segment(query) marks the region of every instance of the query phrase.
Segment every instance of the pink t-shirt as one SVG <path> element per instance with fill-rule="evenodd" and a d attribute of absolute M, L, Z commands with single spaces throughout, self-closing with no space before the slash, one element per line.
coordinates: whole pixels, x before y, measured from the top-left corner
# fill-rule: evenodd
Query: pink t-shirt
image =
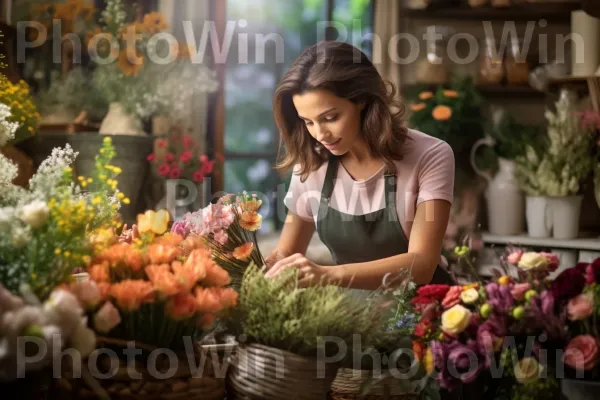
<path fill-rule="evenodd" d="M 407 148 L 403 160 L 395 162 L 397 182 L 396 202 L 398 217 L 408 239 L 409 237 L 417 205 L 428 200 L 441 199 L 453 202 L 455 164 L 453 151 L 446 142 L 418 131 L 409 129 L 409 137 L 413 139 L 405 141 Z M 384 171 L 383 167 L 368 179 L 358 181 L 354 180 L 340 162 L 330 203 L 330 207 L 347 214 L 362 215 L 376 211 L 385 207 L 384 190 Z M 300 182 L 300 176 L 294 173 L 284 203 L 290 211 L 306 220 L 317 221 L 319 202 L 328 164 L 326 161 L 319 169 L 311 173 L 305 182 Z M 434 217 L 435 211 L 428 208 L 426 216 L 429 221 Z"/>

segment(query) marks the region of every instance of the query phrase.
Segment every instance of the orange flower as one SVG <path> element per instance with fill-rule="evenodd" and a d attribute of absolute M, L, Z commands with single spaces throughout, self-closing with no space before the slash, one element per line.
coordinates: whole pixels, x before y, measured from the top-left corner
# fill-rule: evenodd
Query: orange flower
<path fill-rule="evenodd" d="M 250 212 L 244 211 L 246 212 L 242 212 L 239 223 L 242 228 L 249 231 L 255 231 L 260 229 L 262 221 L 262 217 L 259 213 L 255 212 Z"/>
<path fill-rule="evenodd" d="M 433 109 L 432 114 L 433 118 L 440 121 L 444 121 L 450 119 L 452 115 L 452 111 L 448 106 L 442 105 L 438 105 Z"/>
<path fill-rule="evenodd" d="M 134 272 L 140 271 L 144 264 L 144 259 L 142 254 L 136 249 L 132 247 L 131 251 L 126 254 L 124 260 L 126 265 Z"/>
<path fill-rule="evenodd" d="M 136 47 L 137 41 L 141 39 L 141 35 L 146 32 L 146 27 L 142 24 L 137 22 L 126 25 L 122 27 L 120 32 L 121 38 L 127 46 Z"/>
<path fill-rule="evenodd" d="M 215 318 L 214 314 L 206 313 L 204 313 L 198 318 L 197 322 L 197 326 L 203 329 L 207 329 L 211 328 L 214 322 Z"/>
<path fill-rule="evenodd" d="M 412 342 L 412 347 L 415 358 L 419 361 L 421 360 L 423 356 L 426 349 L 425 345 L 418 341 L 414 340 Z"/>
<path fill-rule="evenodd" d="M 169 28 L 169 24 L 167 24 L 165 16 L 159 12 L 152 12 L 145 15 L 143 19 L 143 24 L 148 32 L 154 33 L 158 33 L 164 31 Z"/>
<path fill-rule="evenodd" d="M 111 284 L 107 282 L 101 282 L 97 283 L 100 294 L 100 297 L 101 301 L 105 301 L 108 297 L 110 292 Z"/>
<path fill-rule="evenodd" d="M 246 260 L 251 255 L 254 245 L 251 241 L 240 246 L 235 248 L 233 252 L 233 257 L 239 260 Z"/>
<path fill-rule="evenodd" d="M 145 271 L 155 290 L 156 290 L 165 296 L 171 296 L 180 293 L 182 290 L 182 286 L 180 281 L 172 272 L 168 264 L 157 265 L 153 265 L 146 266 Z"/>
<path fill-rule="evenodd" d="M 444 96 L 451 98 L 458 98 L 458 92 L 454 90 L 444 90 L 443 93 Z"/>
<path fill-rule="evenodd" d="M 185 238 L 181 244 L 182 252 L 183 255 L 189 255 L 192 251 L 196 249 L 203 248 L 204 246 L 204 241 L 201 236 L 194 235 L 190 235 L 186 238 Z"/>
<path fill-rule="evenodd" d="M 184 238 L 180 235 L 175 233 L 168 232 L 164 234 L 164 235 L 156 237 L 153 243 L 158 244 L 170 246 L 178 246 L 183 242 Z"/>
<path fill-rule="evenodd" d="M 421 111 L 422 110 L 426 108 L 426 105 L 423 103 L 419 103 L 415 104 L 411 104 L 410 106 L 410 109 L 415 112 Z"/>
<path fill-rule="evenodd" d="M 149 246 L 147 251 L 151 264 L 168 264 L 177 258 L 180 254 L 178 247 L 159 244 L 154 244 Z"/>
<path fill-rule="evenodd" d="M 97 282 L 110 282 L 109 269 L 109 265 L 107 262 L 103 262 L 103 263 L 92 265 L 89 269 L 90 280 L 91 279 Z"/>
<path fill-rule="evenodd" d="M 118 58 L 117 63 L 122 73 L 126 76 L 138 76 L 143 66 L 144 62 L 143 57 L 140 57 L 139 52 L 135 48 L 127 46 L 120 53 Z"/>
<path fill-rule="evenodd" d="M 151 283 L 143 280 L 124 280 L 120 282 L 113 284 L 110 289 L 110 295 L 115 299 L 118 306 L 121 310 L 133 311 L 137 310 L 143 302 L 151 302 L 153 299 L 154 289 Z"/>
<path fill-rule="evenodd" d="M 427 100 L 433 97 L 433 93 L 429 91 L 425 91 L 427 92 L 421 92 L 418 97 L 422 100 Z"/>
<path fill-rule="evenodd" d="M 160 235 L 166 232 L 170 221 L 170 217 L 169 213 L 165 210 L 161 210 L 157 212 L 152 210 L 148 210 L 143 214 L 138 215 L 137 219 L 138 223 L 138 229 L 141 235 L 149 232 Z"/>
<path fill-rule="evenodd" d="M 262 204 L 262 200 L 260 200 L 256 198 L 252 198 L 252 199 L 245 201 L 241 202 L 240 206 L 243 212 L 244 211 L 245 211 L 253 213 L 258 211 Z"/>
<path fill-rule="evenodd" d="M 191 253 L 183 264 L 180 262 L 174 262 L 172 265 L 173 270 L 177 278 L 186 289 L 189 290 L 195 286 L 198 281 L 204 279 L 207 274 L 206 266 L 211 263 L 214 263 L 210 256 L 210 251 L 207 249 L 197 249 Z"/>
<path fill-rule="evenodd" d="M 114 268 L 124 266 L 128 267 L 134 272 L 139 271 L 142 267 L 144 262 L 141 253 L 128 243 L 118 243 L 104 250 L 97 256 L 97 260 L 108 262 L 109 266 Z"/>
<path fill-rule="evenodd" d="M 196 299 L 192 294 L 188 293 L 180 293 L 169 300 L 166 306 L 166 313 L 172 318 L 176 320 L 180 320 L 189 318 L 193 316 L 196 312 L 197 308 L 197 304 Z"/>
<path fill-rule="evenodd" d="M 196 292 L 197 309 L 199 312 L 210 313 L 217 313 L 225 309 L 232 308 L 237 305 L 238 297 L 238 293 L 234 290 L 230 288 L 202 287 L 197 287 Z"/>

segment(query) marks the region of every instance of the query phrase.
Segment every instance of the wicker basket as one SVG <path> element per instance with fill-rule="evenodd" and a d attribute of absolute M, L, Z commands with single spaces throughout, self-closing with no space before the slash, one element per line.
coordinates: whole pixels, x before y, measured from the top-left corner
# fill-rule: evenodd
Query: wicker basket
<path fill-rule="evenodd" d="M 127 346 L 127 342 L 99 337 L 99 349 L 103 350 L 95 363 L 84 361 L 80 376 L 74 377 L 73 370 L 69 365 L 63 367 L 62 377 L 55 383 L 54 392 L 55 398 L 76 399 L 98 399 L 98 395 L 108 395 L 113 400 L 171 400 L 184 399 L 221 400 L 225 398 L 225 377 L 228 366 L 228 356 L 234 348 L 230 345 L 197 346 L 194 354 L 174 353 L 177 362 L 162 351 L 155 352 L 156 348 L 135 342 L 135 359 L 135 365 L 127 366 L 127 358 L 112 358 L 105 355 L 112 350 L 116 354 L 122 355 Z M 90 363 L 96 373 L 105 374 L 109 378 L 103 379 L 98 375 L 90 373 Z M 138 372 L 139 376 L 133 375 Z"/>
<path fill-rule="evenodd" d="M 258 344 L 239 345 L 236 353 L 232 358 L 227 378 L 227 388 L 228 398 L 239 399 L 259 399 L 288 400 L 292 399 L 303 400 L 321 400 L 326 399 L 332 382 L 336 375 L 338 366 L 334 364 L 325 364 L 325 370 L 319 375 L 317 358 L 304 357 L 285 351 Z"/>
<path fill-rule="evenodd" d="M 363 384 L 372 376 L 372 371 L 341 368 L 331 386 L 331 398 L 335 400 L 347 400 L 359 399 L 376 400 L 380 399 L 389 400 L 411 400 L 419 398 L 415 393 L 408 393 L 406 387 L 401 385 L 401 381 L 391 376 L 383 377 L 380 379 L 373 379 L 364 392 L 361 392 Z"/>

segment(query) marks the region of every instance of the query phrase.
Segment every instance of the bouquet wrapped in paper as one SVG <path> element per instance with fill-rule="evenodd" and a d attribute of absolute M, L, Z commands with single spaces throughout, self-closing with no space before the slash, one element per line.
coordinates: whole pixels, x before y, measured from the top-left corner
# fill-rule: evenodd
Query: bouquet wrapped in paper
<path fill-rule="evenodd" d="M 237 304 L 238 293 L 227 287 L 231 282 L 230 275 L 213 261 L 210 249 L 203 246 L 202 242 L 192 238 L 184 239 L 180 234 L 167 232 L 170 220 L 169 212 L 162 211 L 149 211 L 137 217 L 139 236 L 128 242 L 107 234 L 96 242 L 98 250 L 91 261 L 88 270 L 90 280 L 73 284 L 70 288 L 81 300 L 91 314 L 94 329 L 103 336 L 125 340 L 136 340 L 147 345 L 180 350 L 202 338 L 212 327 L 216 318 L 225 314 Z"/>
<path fill-rule="evenodd" d="M 214 260 L 231 275 L 233 287 L 239 290 L 244 272 L 251 262 L 259 266 L 264 265 L 264 259 L 257 245 L 256 232 L 261 228 L 262 216 L 258 211 L 262 203 L 256 196 L 243 192 L 240 196 L 227 195 L 220 198 L 217 202 L 195 212 L 186 214 L 181 221 L 175 222 L 170 231 L 186 238 L 201 240 L 211 250 Z"/>

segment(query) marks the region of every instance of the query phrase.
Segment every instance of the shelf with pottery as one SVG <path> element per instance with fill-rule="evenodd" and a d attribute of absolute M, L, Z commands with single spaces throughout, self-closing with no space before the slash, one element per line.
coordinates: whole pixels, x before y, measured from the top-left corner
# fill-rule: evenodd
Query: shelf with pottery
<path fill-rule="evenodd" d="M 581 237 L 573 239 L 557 239 L 550 237 L 546 238 L 532 237 L 525 233 L 518 235 L 498 235 L 487 233 L 483 233 L 482 238 L 484 244 L 497 245 L 507 245 L 511 244 L 521 246 L 546 248 L 569 249 L 579 250 L 600 251 L 600 236 Z"/>

